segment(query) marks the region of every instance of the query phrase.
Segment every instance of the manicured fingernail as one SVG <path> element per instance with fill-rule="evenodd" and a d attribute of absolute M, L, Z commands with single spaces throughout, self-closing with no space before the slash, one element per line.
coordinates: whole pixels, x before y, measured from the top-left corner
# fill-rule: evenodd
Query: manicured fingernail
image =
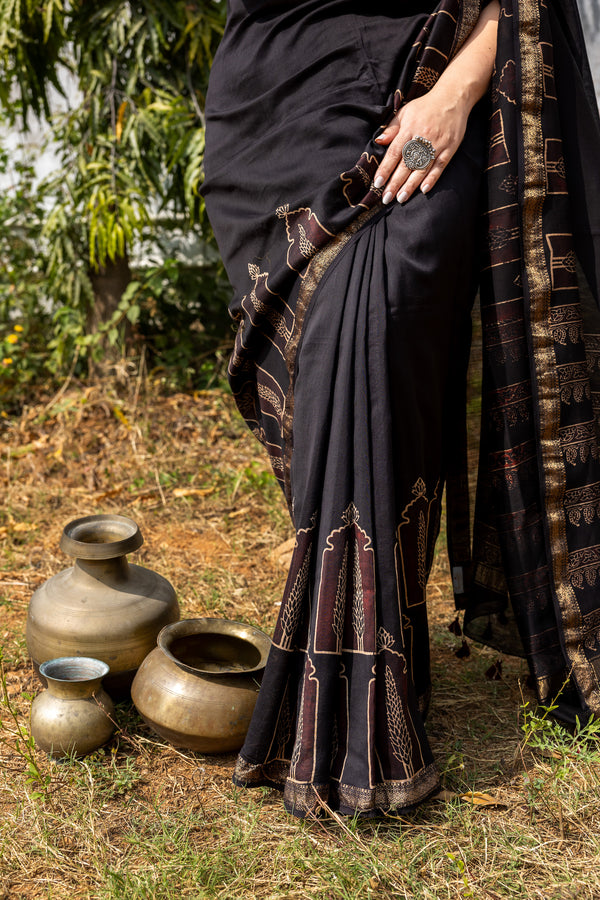
<path fill-rule="evenodd" d="M 408 198 L 408 193 L 405 191 L 403 191 L 397 195 L 397 199 L 400 204 L 403 204 Z"/>
<path fill-rule="evenodd" d="M 383 196 L 382 200 L 383 204 L 389 204 L 392 200 L 394 196 L 392 192 L 388 191 Z"/>
<path fill-rule="evenodd" d="M 375 188 L 378 189 L 382 188 L 385 183 L 385 179 L 381 176 L 377 176 L 374 181 L 373 183 Z"/>
<path fill-rule="evenodd" d="M 427 183 L 426 183 L 421 186 L 421 191 L 423 194 L 427 193 L 430 189 L 430 185 Z"/>
<path fill-rule="evenodd" d="M 385 135 L 383 134 L 377 136 L 373 139 L 377 142 L 379 142 L 384 139 Z"/>

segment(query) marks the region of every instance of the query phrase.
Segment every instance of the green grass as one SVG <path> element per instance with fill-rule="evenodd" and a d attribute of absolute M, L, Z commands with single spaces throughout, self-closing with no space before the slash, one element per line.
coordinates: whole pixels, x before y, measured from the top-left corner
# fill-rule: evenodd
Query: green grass
<path fill-rule="evenodd" d="M 258 447 L 237 421 L 226 398 L 215 392 L 200 399 L 166 398 L 137 413 L 118 400 L 131 428 L 104 414 L 101 396 L 83 424 L 78 420 L 83 404 L 74 394 L 59 412 L 32 426 L 36 412 L 16 423 L 6 442 L 14 450 L 33 444 L 41 426 L 48 437 L 40 449 L 15 454 L 2 476 L 5 503 L 15 520 L 37 524 L 35 531 L 5 535 L 0 550 L 0 604 L 6 685 L 0 708 L 0 900 L 78 900 L 280 900 L 387 900 L 391 898 L 505 900 L 600 900 L 600 728 L 594 721 L 574 735 L 554 725 L 544 711 L 538 714 L 524 684 L 527 670 L 522 661 L 504 657 L 502 680 L 490 682 L 485 675 L 498 655 L 472 644 L 468 659 L 455 656 L 462 643 L 447 627 L 454 616 L 447 567 L 441 542 L 432 572 L 430 596 L 433 695 L 427 728 L 446 791 L 445 799 L 430 801 L 408 816 L 349 821 L 327 813 L 320 820 L 300 821 L 284 813 L 279 794 L 265 789 L 242 791 L 231 784 L 232 757 L 206 757 L 177 750 L 156 739 L 129 704 L 117 706 L 118 732 L 107 746 L 82 760 L 52 761 L 28 744 L 30 695 L 40 689 L 27 659 L 23 630 L 28 599 L 35 586 L 69 562 L 58 551 L 59 532 L 69 519 L 96 511 L 128 513 L 140 523 L 146 542 L 136 561 L 155 569 L 175 583 L 184 616 L 222 615 L 272 629 L 285 573 L 270 556 L 291 535 L 283 500 Z M 90 430 L 107 439 L 85 452 Z M 97 502 L 97 495 L 123 484 L 123 492 Z M 181 497 L 174 493 L 182 486 L 209 491 Z M 475 805 L 471 791 L 491 796 L 488 805 Z"/>

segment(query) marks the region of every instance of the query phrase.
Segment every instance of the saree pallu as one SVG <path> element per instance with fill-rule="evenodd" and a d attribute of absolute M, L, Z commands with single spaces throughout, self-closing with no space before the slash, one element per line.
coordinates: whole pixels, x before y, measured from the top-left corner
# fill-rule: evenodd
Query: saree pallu
<path fill-rule="evenodd" d="M 238 784 L 272 784 L 282 788 L 288 810 L 306 816 L 323 806 L 363 815 L 411 807 L 437 789 L 438 779 L 423 724 L 430 688 L 425 591 L 439 524 L 441 492 L 447 483 L 450 549 L 457 605 L 466 608 L 466 629 L 478 640 L 527 656 L 542 702 L 571 680 L 560 701 L 565 718 L 600 709 L 596 669 L 600 651 L 600 465 L 593 403 L 598 361 L 595 224 L 582 187 L 587 155 L 600 145 L 575 5 L 503 0 L 486 138 L 481 131 L 482 108 L 474 110 L 463 145 L 432 193 L 386 209 L 371 182 L 383 151 L 372 139 L 396 108 L 431 87 L 480 16 L 479 2 L 400 3 L 392 14 L 385 5 L 341 1 L 231 0 L 226 35 L 216 58 L 207 99 L 206 203 L 236 295 L 231 310 L 239 325 L 229 378 L 240 410 L 266 450 L 289 503 L 297 541 L 254 719 L 233 776 Z M 482 442 L 471 558 L 466 474 L 463 467 L 464 386 L 475 262 L 479 274 L 484 340 Z M 480 258 L 475 252 L 476 208 L 484 169 L 486 245 Z M 578 89 L 578 112 L 571 123 L 558 81 Z"/>

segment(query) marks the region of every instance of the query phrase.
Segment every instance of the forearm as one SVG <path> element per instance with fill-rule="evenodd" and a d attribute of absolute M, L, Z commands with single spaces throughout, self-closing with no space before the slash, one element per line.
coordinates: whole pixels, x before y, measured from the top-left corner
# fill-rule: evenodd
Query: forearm
<path fill-rule="evenodd" d="M 382 202 L 387 205 L 396 196 L 400 203 L 405 203 L 418 187 L 425 194 L 435 185 L 463 139 L 471 109 L 488 89 L 496 55 L 497 31 L 500 8 L 498 0 L 493 0 L 482 12 L 471 34 L 454 58 L 449 63 L 432 89 L 403 105 L 376 140 L 381 145 L 388 145 L 384 158 L 375 174 L 374 188 L 383 189 Z M 416 136 L 430 144 L 435 154 L 430 166 L 425 169 L 409 168 L 403 160 L 402 152 L 405 144 Z"/>
<path fill-rule="evenodd" d="M 493 0 L 484 9 L 474 29 L 457 54 L 450 62 L 438 80 L 431 92 L 447 105 L 448 102 L 457 107 L 462 106 L 469 111 L 486 92 L 490 83 L 496 52 L 498 22 L 500 7 L 498 0 Z"/>

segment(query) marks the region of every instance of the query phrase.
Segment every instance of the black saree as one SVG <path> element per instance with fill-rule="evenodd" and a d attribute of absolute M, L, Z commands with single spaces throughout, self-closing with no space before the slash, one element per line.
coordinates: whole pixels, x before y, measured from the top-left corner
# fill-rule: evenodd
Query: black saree
<path fill-rule="evenodd" d="M 359 3 L 231 0 L 227 30 L 213 69 L 207 105 L 206 202 L 236 295 L 231 311 L 239 324 L 229 379 L 240 410 L 266 450 L 289 503 L 297 539 L 271 652 L 252 724 L 233 777 L 238 784 L 273 784 L 283 789 L 287 809 L 304 816 L 325 803 L 344 813 L 368 815 L 410 807 L 435 791 L 439 782 L 423 725 L 430 689 L 425 591 L 438 529 L 443 482 L 448 484 L 451 550 L 458 606 L 466 607 L 466 629 L 474 638 L 527 656 L 543 701 L 571 674 L 572 689 L 563 702 L 565 715 L 600 710 L 595 663 L 599 657 L 600 463 L 592 398 L 600 341 L 592 336 L 597 305 L 580 301 L 582 277 L 596 297 L 595 224 L 582 192 L 587 148 L 597 146 L 597 123 L 574 3 L 503 2 L 491 106 L 475 108 L 464 143 L 432 193 L 386 209 L 371 182 L 383 150 L 371 140 L 396 107 L 430 88 L 479 18 L 479 2 L 399 3 L 397 13 L 376 2 L 366 14 Z M 476 270 L 480 270 L 484 349 L 482 444 L 471 561 L 464 473 L 460 470 L 462 399 L 469 340 L 469 315 Z M 569 122 L 558 84 L 577 78 L 589 123 Z M 488 243 L 480 258 L 474 249 L 483 170 Z M 566 150 L 572 124 L 579 128 L 580 150 Z"/>

